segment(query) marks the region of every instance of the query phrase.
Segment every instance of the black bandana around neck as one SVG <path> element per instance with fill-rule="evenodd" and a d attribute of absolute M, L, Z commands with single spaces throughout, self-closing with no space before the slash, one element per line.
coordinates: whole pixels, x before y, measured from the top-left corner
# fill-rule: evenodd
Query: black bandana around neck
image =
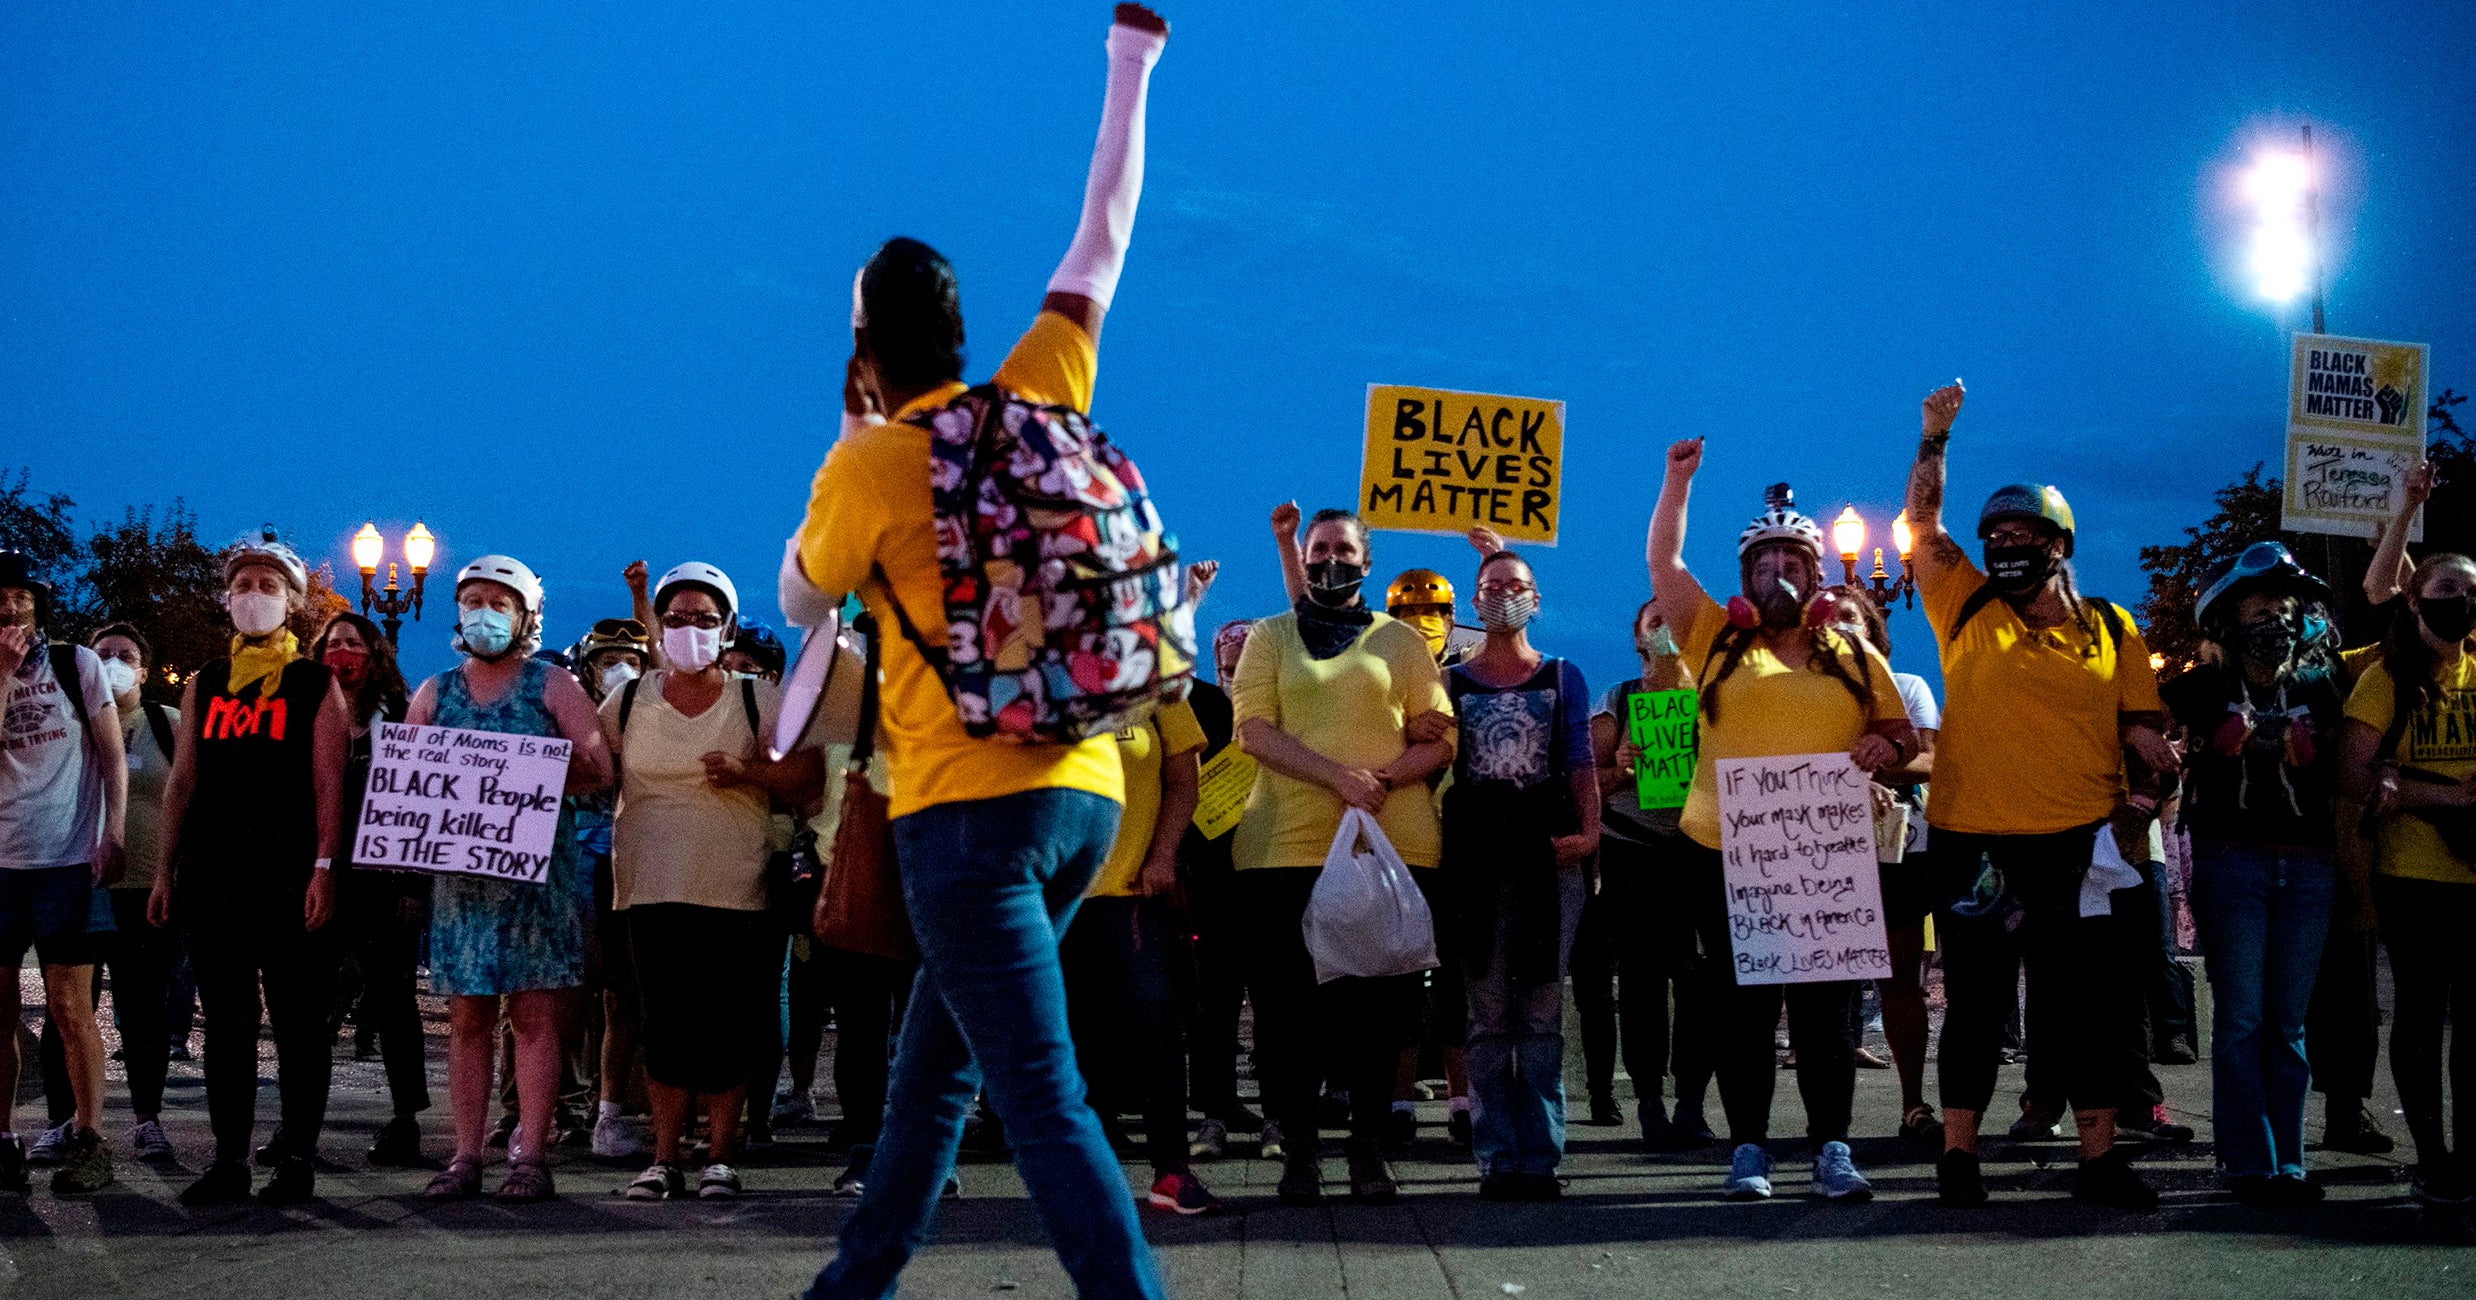
<path fill-rule="evenodd" d="M 1373 613 L 1362 601 L 1337 609 L 1323 606 L 1310 597 L 1298 600 L 1294 605 L 1297 627 L 1302 641 L 1311 658 L 1319 661 L 1331 659 L 1349 649 L 1372 623 Z"/>

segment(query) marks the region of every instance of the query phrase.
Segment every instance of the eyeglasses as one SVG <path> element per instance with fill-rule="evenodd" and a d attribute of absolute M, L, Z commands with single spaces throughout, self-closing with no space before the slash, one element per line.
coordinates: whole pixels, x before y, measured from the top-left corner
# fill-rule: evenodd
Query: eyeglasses
<path fill-rule="evenodd" d="M 666 629 L 678 629 L 695 628 L 705 630 L 715 630 L 720 628 L 726 619 L 719 613 L 686 614 L 682 613 L 665 613 L 660 620 Z"/>
<path fill-rule="evenodd" d="M 2047 539 L 2047 534 L 2026 526 L 1999 526 L 1983 534 L 1983 540 L 1989 544 L 2010 546 L 2043 544 Z"/>

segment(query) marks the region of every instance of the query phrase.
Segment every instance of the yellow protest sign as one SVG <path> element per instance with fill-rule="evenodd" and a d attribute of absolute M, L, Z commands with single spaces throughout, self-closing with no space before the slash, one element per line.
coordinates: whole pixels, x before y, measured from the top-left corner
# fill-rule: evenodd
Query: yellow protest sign
<path fill-rule="evenodd" d="M 2298 333 L 2292 340 L 2287 442 L 2282 527 L 2290 531 L 2331 533 L 2362 538 L 2396 515 L 2400 485 L 2408 469 L 2424 457 L 2427 404 L 2428 346 Z M 2409 540 L 2422 540 L 2422 511 L 2411 524 Z"/>
<path fill-rule="evenodd" d="M 1509 540 L 1553 547 L 1557 539 L 1564 405 L 1562 401 L 1389 385 L 1369 385 L 1359 512 L 1371 528 L 1458 535 L 1482 524 Z"/>
<path fill-rule="evenodd" d="M 1191 823 L 1209 839 L 1216 839 L 1234 829 L 1244 812 L 1257 774 L 1257 763 L 1233 743 L 1226 746 L 1200 769 L 1197 808 Z"/>

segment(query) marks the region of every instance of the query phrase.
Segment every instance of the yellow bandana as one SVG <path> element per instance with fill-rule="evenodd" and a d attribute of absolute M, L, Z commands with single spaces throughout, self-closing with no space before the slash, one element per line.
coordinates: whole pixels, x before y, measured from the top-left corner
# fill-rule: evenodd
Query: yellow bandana
<path fill-rule="evenodd" d="M 266 644 L 252 645 L 236 635 L 231 644 L 231 667 L 227 687 L 234 699 L 240 698 L 251 683 L 259 684 L 261 698 L 272 697 L 278 689 L 285 666 L 300 656 L 297 635 L 288 629 Z"/>

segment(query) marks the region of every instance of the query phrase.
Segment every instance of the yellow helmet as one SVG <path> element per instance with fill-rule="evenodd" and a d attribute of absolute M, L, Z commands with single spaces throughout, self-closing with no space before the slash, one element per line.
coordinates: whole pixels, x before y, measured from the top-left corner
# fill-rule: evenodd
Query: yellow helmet
<path fill-rule="evenodd" d="M 1414 568 L 1403 571 L 1395 578 L 1387 589 L 1385 605 L 1387 612 L 1395 614 L 1406 608 L 1440 606 L 1450 610 L 1456 603 L 1455 591 L 1447 578 L 1431 570 Z"/>

